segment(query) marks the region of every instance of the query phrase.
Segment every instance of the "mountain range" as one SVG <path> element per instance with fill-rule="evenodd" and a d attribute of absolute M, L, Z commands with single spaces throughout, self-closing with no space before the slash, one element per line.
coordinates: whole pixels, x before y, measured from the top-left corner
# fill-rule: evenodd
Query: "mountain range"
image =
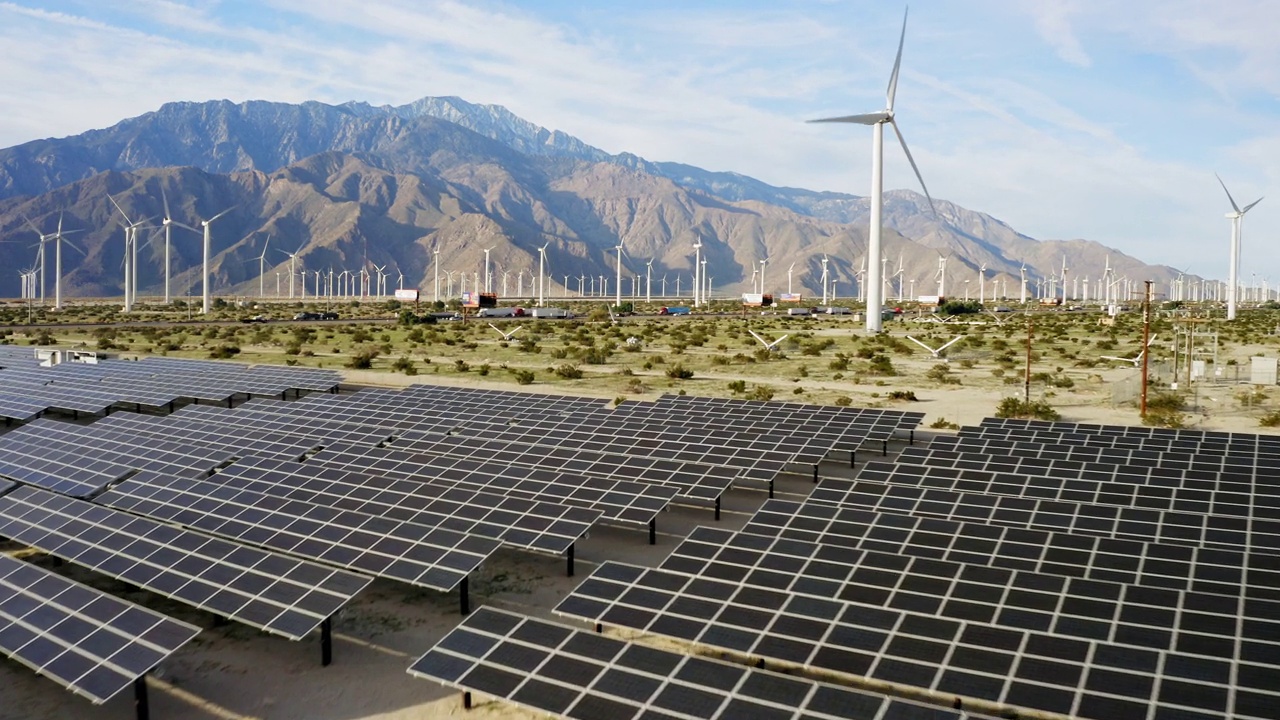
<path fill-rule="evenodd" d="M 743 175 L 607 152 L 561 132 L 546 130 L 497 105 L 476 105 L 454 97 L 426 98 L 401 106 L 373 106 L 363 103 L 177 102 L 106 128 L 66 138 L 37 140 L 0 151 L 0 262 L 12 270 L 0 275 L 0 297 L 19 295 L 19 268 L 31 267 L 38 238 L 26 219 L 48 234 L 62 217 L 64 227 L 83 230 L 63 252 L 64 291 L 69 297 L 122 295 L 123 229 L 109 193 L 132 219 L 150 218 L 140 253 L 139 284 L 143 295 L 159 292 L 164 274 L 162 187 L 174 219 L 190 226 L 230 208 L 212 227 L 214 294 L 275 293 L 277 273 L 306 269 L 312 294 L 316 272 L 385 268 L 389 286 L 419 287 L 431 296 L 438 257 L 441 280 L 466 273 L 471 289 L 489 248 L 495 290 L 529 289 L 544 245 L 552 296 L 605 282 L 613 295 L 617 245 L 624 245 L 623 275 L 640 281 L 651 271 L 656 295 L 664 277 L 669 291 L 690 288 L 695 244 L 700 239 L 714 293 L 749 291 L 764 258 L 767 291 L 820 294 L 822 257 L 826 256 L 840 295 L 853 296 L 865 260 L 869 202 L 854 195 L 773 186 Z M 980 267 L 990 296 L 1000 287 L 1014 297 L 1023 266 L 1031 283 L 1059 274 L 1065 255 L 1068 283 L 1087 276 L 1095 289 L 1108 261 L 1118 277 L 1155 280 L 1162 287 L 1180 274 L 1086 240 L 1035 240 L 988 215 L 936 199 L 932 205 L 912 190 L 885 192 L 885 256 L 893 284 L 886 297 L 937 292 L 938 257 L 947 256 L 947 294 L 976 296 Z M 170 261 L 175 295 L 200 294 L 201 243 L 198 234 L 174 226 Z M 52 295 L 52 247 L 48 247 L 46 278 Z"/>

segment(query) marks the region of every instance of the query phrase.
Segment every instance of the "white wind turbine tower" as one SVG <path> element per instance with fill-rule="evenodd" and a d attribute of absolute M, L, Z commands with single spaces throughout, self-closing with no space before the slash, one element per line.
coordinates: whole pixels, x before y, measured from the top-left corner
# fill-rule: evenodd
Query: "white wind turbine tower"
<path fill-rule="evenodd" d="M 880 273 L 880 263 L 882 243 L 883 203 L 883 130 L 886 123 L 891 125 L 923 189 L 932 209 L 932 202 L 922 177 L 895 121 L 894 102 L 904 42 L 907 16 L 904 11 L 904 21 L 898 50 L 886 93 L 886 108 L 880 112 L 815 120 L 810 122 L 833 122 L 869 125 L 873 126 L 873 149 L 870 225 L 868 248 L 868 267 L 866 329 L 867 333 L 879 333 L 883 328 L 881 311 L 883 303 Z"/>
<path fill-rule="evenodd" d="M 162 183 L 161 188 L 164 213 L 162 224 L 164 231 L 164 302 L 167 306 L 171 301 L 170 284 L 171 262 L 170 258 L 171 250 L 171 226 L 175 225 L 199 233 L 195 228 L 172 219 L 169 205 L 167 201 L 167 194 Z M 260 297 L 261 293 L 261 280 L 260 282 Z"/>
<path fill-rule="evenodd" d="M 825 305 L 829 302 L 828 297 L 828 265 L 829 259 L 824 253 L 824 255 L 821 261 L 822 269 L 821 277 L 822 291 L 822 304 Z"/>
<path fill-rule="evenodd" d="M 1221 178 L 1215 174 L 1227 195 L 1234 211 L 1225 215 L 1231 222 L 1232 231 L 1229 258 L 1229 273 L 1227 293 L 1227 320 L 1234 320 L 1236 316 L 1240 248 L 1242 228 L 1242 220 L 1245 214 L 1264 199 L 1262 197 L 1242 209 L 1237 205 Z"/>
<path fill-rule="evenodd" d="M 939 256 L 939 267 L 935 277 L 938 279 L 938 296 L 940 300 L 945 298 L 946 263 L 947 259 L 945 256 Z"/>
<path fill-rule="evenodd" d="M 302 245 L 300 245 L 298 249 L 292 253 L 285 251 L 279 251 L 285 253 L 290 258 L 289 271 L 290 280 L 289 285 L 289 299 L 295 299 L 295 294 L 294 275 L 296 275 L 296 265 L 297 255 L 302 251 Z"/>
<path fill-rule="evenodd" d="M 405 275 L 404 275 L 403 271 L 398 269 L 398 289 L 403 291 L 404 279 Z"/>
<path fill-rule="evenodd" d="M 795 265 L 794 261 L 789 267 L 787 272 L 788 284 L 788 291 L 787 291 L 789 295 L 793 293 L 792 276 Z"/>
<path fill-rule="evenodd" d="M 384 272 L 387 265 L 385 262 L 383 266 L 372 265 L 376 274 L 376 293 L 379 298 L 384 297 L 386 293 L 385 280 L 386 282 L 386 275 Z"/>
<path fill-rule="evenodd" d="M 623 244 L 621 239 L 616 247 L 617 254 L 616 277 L 616 293 L 615 306 L 621 306 L 622 290 L 622 266 Z"/>
<path fill-rule="evenodd" d="M 1062 304 L 1063 306 L 1067 305 L 1068 299 L 1067 270 L 1066 257 L 1064 253 L 1063 257 L 1061 269 L 1062 293 Z"/>
<path fill-rule="evenodd" d="M 545 265 L 546 255 L 546 250 L 549 243 L 539 248 L 539 276 L 537 284 L 538 290 L 538 307 L 544 306 Z"/>
<path fill-rule="evenodd" d="M 694 287 L 693 304 L 696 308 L 701 305 L 699 296 L 700 284 L 700 267 L 702 242 L 700 236 L 696 236 L 696 241 L 693 247 L 695 250 L 694 275 Z"/>
<path fill-rule="evenodd" d="M 900 254 L 898 268 L 893 277 L 897 277 L 897 299 L 900 304 L 903 300 L 904 280 L 904 258 L 903 253 L 900 249 Z"/>
<path fill-rule="evenodd" d="M 268 235 L 262 252 L 259 258 L 259 266 L 260 270 L 259 281 L 259 298 L 265 297 L 264 290 L 264 284 L 266 256 L 269 248 L 270 235 Z M 166 255 L 168 245 L 166 237 Z M 167 289 L 167 281 L 166 283 L 166 291 Z M 166 216 L 166 221 L 169 219 Z"/>
<path fill-rule="evenodd" d="M 77 230 L 62 231 L 63 216 L 60 212 L 56 232 L 48 235 L 41 233 L 31 220 L 23 215 L 23 219 L 39 236 L 40 247 L 39 252 L 39 267 L 41 291 L 41 299 L 43 303 L 45 278 L 44 261 L 44 245 L 46 241 L 51 240 L 55 243 L 55 301 L 54 310 L 62 310 L 61 289 L 62 266 L 61 259 L 62 241 L 65 235 L 83 231 Z M 68 242 L 71 247 L 84 254 L 79 248 Z"/>
<path fill-rule="evenodd" d="M 652 267 L 653 261 L 651 258 L 646 264 L 646 303 L 651 303 L 652 301 L 651 291 L 652 287 Z M 567 282 L 566 284 L 566 290 L 567 288 Z"/>
<path fill-rule="evenodd" d="M 495 248 L 491 246 L 491 247 L 483 249 L 484 257 L 484 292 L 491 294 L 492 290 L 490 256 L 490 251 Z"/>
<path fill-rule="evenodd" d="M 867 275 L 866 270 L 867 262 L 864 255 L 860 269 L 855 274 L 855 278 L 858 288 L 858 294 L 857 298 L 859 302 L 865 301 L 866 275 Z"/>
<path fill-rule="evenodd" d="M 125 273 L 124 292 L 125 293 L 123 312 L 131 312 L 136 296 L 137 229 L 143 226 L 149 218 L 145 218 L 135 222 L 131 220 L 112 196 L 108 193 L 108 198 L 125 219 L 125 223 L 120 223 L 125 231 L 124 267 Z"/>
<path fill-rule="evenodd" d="M 767 258 L 759 260 L 760 266 L 760 294 L 765 294 L 765 271 L 767 260 Z"/>
<path fill-rule="evenodd" d="M 985 272 L 987 268 L 986 263 L 981 263 L 978 270 L 978 283 L 980 295 L 979 300 L 980 304 L 985 304 Z"/>
<path fill-rule="evenodd" d="M 439 249 L 435 247 L 434 252 L 434 301 L 438 302 L 440 298 L 440 277 L 439 254 Z"/>
<path fill-rule="evenodd" d="M 203 266 L 202 270 L 203 286 L 202 314 L 207 314 L 211 312 L 212 306 L 211 282 L 210 273 L 211 251 L 211 224 L 235 208 L 232 206 L 208 219 L 200 222 L 203 233 Z"/>

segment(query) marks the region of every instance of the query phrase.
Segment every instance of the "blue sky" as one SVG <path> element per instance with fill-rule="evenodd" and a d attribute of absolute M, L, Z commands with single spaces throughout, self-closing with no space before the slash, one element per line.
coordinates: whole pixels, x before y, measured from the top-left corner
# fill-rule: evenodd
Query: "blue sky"
<path fill-rule="evenodd" d="M 804 125 L 804 119 L 881 109 L 904 6 L 866 0 L 579 1 L 469 2 L 418 0 L 331 2 L 308 0 L 0 1 L 0 146 L 103 127 L 171 101 L 208 99 L 404 103 L 426 95 L 458 95 L 472 102 L 501 104 L 536 124 L 562 130 L 609 151 L 741 172 L 774 184 L 865 194 L 869 188 L 870 130 L 854 126 Z M 897 117 L 933 195 L 994 215 L 1035 238 L 1096 240 L 1145 259 L 1225 277 L 1229 205 L 1212 174 L 1219 171 L 1241 204 L 1272 194 L 1245 219 L 1242 273 L 1280 282 L 1280 4 L 1271 0 L 922 0 L 911 5 Z M 886 147 L 886 187 L 917 187 L 899 149 Z"/>

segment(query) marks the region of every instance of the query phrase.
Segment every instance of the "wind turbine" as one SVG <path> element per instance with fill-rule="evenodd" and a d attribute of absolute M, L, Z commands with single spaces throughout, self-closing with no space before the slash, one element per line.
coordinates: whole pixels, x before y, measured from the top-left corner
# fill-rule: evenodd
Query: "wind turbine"
<path fill-rule="evenodd" d="M 646 303 L 652 303 L 652 298 L 651 292 L 652 286 L 652 267 L 653 261 L 651 258 L 646 264 Z"/>
<path fill-rule="evenodd" d="M 978 283 L 980 295 L 979 300 L 980 304 L 985 304 L 985 272 L 987 268 L 986 263 L 981 263 L 978 270 Z"/>
<path fill-rule="evenodd" d="M 693 305 L 696 307 L 700 306 L 700 299 L 699 295 L 700 287 L 700 267 L 701 257 L 700 253 L 702 246 L 702 242 L 700 236 L 696 236 L 696 241 L 693 247 L 695 251 L 694 276 L 694 288 Z"/>
<path fill-rule="evenodd" d="M 623 244 L 621 239 L 616 247 L 617 254 L 616 277 L 616 293 L 615 306 L 621 306 L 622 290 L 622 266 Z"/>
<path fill-rule="evenodd" d="M 502 336 L 503 340 L 509 342 L 511 339 L 523 326 L 518 326 L 509 333 L 505 332 L 491 323 L 487 324 Z"/>
<path fill-rule="evenodd" d="M 270 236 L 269 233 L 266 240 L 264 243 L 264 247 L 259 259 L 260 276 L 259 277 L 259 297 L 261 298 L 265 297 L 264 290 L 265 262 L 265 258 L 267 254 L 269 245 Z M 166 255 L 168 245 L 166 240 Z"/>
<path fill-rule="evenodd" d="M 211 224 L 235 208 L 232 206 L 208 219 L 200 222 L 203 233 L 203 268 L 202 272 L 203 282 L 203 293 L 202 314 L 211 313 L 212 303 L 210 271 L 211 251 Z"/>
<path fill-rule="evenodd" d="M 1221 178 L 1215 172 L 1215 175 L 1224 189 L 1233 208 L 1233 212 L 1225 214 L 1231 221 L 1232 232 L 1229 259 L 1229 273 L 1227 297 L 1227 320 L 1235 320 L 1236 314 L 1240 247 L 1242 228 L 1242 220 L 1245 214 L 1264 199 L 1261 198 L 1247 205 L 1242 209 L 1237 205 Z"/>
<path fill-rule="evenodd" d="M 914 337 L 907 335 L 907 339 L 911 341 L 930 352 L 934 360 L 935 359 L 947 360 L 940 355 L 946 348 L 965 337 L 961 335 L 955 337 L 937 349 L 932 348 Z"/>
<path fill-rule="evenodd" d="M 439 254 L 439 250 L 437 246 L 434 250 L 434 302 L 439 302 L 440 298 L 440 277 Z"/>
<path fill-rule="evenodd" d="M 539 276 L 537 285 L 538 289 L 538 307 L 544 306 L 544 287 L 546 251 L 549 243 L 545 243 L 539 250 Z"/>
<path fill-rule="evenodd" d="M 284 252 L 290 258 L 289 274 L 290 278 L 289 289 L 289 298 L 294 300 L 295 294 L 295 289 L 293 277 L 296 273 L 296 269 L 295 265 L 298 254 L 302 251 L 305 241 L 295 252 L 291 253 L 282 250 L 279 252 Z"/>
<path fill-rule="evenodd" d="M 169 205 L 167 201 L 167 194 L 162 183 L 161 188 L 164 213 L 162 224 L 164 231 L 164 302 L 167 306 L 171 301 L 170 284 L 171 263 L 170 259 L 171 247 L 171 224 L 199 233 L 195 228 L 172 219 Z M 260 283 L 260 297 L 261 293 L 261 281 Z"/>
<path fill-rule="evenodd" d="M 64 236 L 79 232 L 83 230 L 69 230 L 64 232 L 62 228 L 64 215 L 60 212 L 56 232 L 49 235 L 42 234 L 27 216 L 22 217 L 32 229 L 36 231 L 40 238 L 40 270 L 42 293 L 45 274 L 44 269 L 44 255 L 43 248 L 46 241 L 52 239 L 55 245 L 55 301 L 54 310 L 62 309 L 61 279 L 62 275 L 61 249 Z M 68 242 L 71 247 L 84 254 L 84 252 L 74 245 Z"/>
<path fill-rule="evenodd" d="M 762 344 L 767 352 L 774 352 L 777 350 L 777 346 L 786 339 L 790 335 L 785 335 L 771 342 L 767 341 L 753 330 L 749 330 L 749 333 Z"/>
<path fill-rule="evenodd" d="M 1027 269 L 1025 263 L 1022 263 L 1020 270 L 1020 275 L 1021 279 L 1020 286 L 1020 304 L 1025 305 L 1027 300 L 1027 280 L 1026 271 Z"/>
<path fill-rule="evenodd" d="M 767 258 L 760 260 L 760 294 L 765 294 L 765 273 Z"/>
<path fill-rule="evenodd" d="M 898 301 L 900 304 L 904 298 L 903 289 L 904 291 L 904 254 L 900 249 L 900 254 L 898 268 L 893 277 L 897 277 Z"/>
<path fill-rule="evenodd" d="M 938 297 L 940 301 L 945 299 L 945 284 L 946 274 L 945 276 L 946 263 L 947 257 L 939 255 L 939 267 L 935 276 L 938 281 Z"/>
<path fill-rule="evenodd" d="M 386 276 L 384 271 L 387 266 L 386 262 L 382 266 L 372 265 L 376 274 L 376 295 L 381 298 L 385 296 L 385 282 Z"/>
<path fill-rule="evenodd" d="M 1131 363 L 1134 367 L 1138 367 L 1146 351 L 1156 339 L 1157 335 L 1152 335 L 1144 348 L 1133 358 L 1128 358 L 1113 356 L 1099 356 L 1103 359 Z"/>
<path fill-rule="evenodd" d="M 793 294 L 792 276 L 795 265 L 794 261 L 789 267 L 787 272 L 788 284 L 788 295 Z"/>
<path fill-rule="evenodd" d="M 131 220 L 120 205 L 109 193 L 108 198 L 124 218 L 127 224 L 121 224 L 125 231 L 125 250 L 124 255 L 125 275 L 124 292 L 125 290 L 124 312 L 131 312 L 136 295 L 136 281 L 137 277 L 136 268 L 137 257 L 136 248 L 136 231 L 146 223 L 149 218 L 145 218 L 135 222 Z"/>
<path fill-rule="evenodd" d="M 822 303 L 824 306 L 829 302 L 828 297 L 828 264 L 829 258 L 824 254 L 821 261 L 822 271 L 821 275 L 822 293 Z"/>
<path fill-rule="evenodd" d="M 1062 260 L 1061 272 L 1062 290 L 1062 305 L 1066 307 L 1068 300 L 1067 269 L 1066 257 L 1064 253 Z"/>
<path fill-rule="evenodd" d="M 490 257 L 490 252 L 495 247 L 491 247 L 483 249 L 484 257 L 484 292 L 488 293 L 492 292 Z"/>
<path fill-rule="evenodd" d="M 894 103 L 905 37 L 907 15 L 904 11 L 904 20 L 897 54 L 886 92 L 886 108 L 879 112 L 821 119 L 810 122 L 843 123 L 869 125 L 873 127 L 873 151 L 870 226 L 868 248 L 868 267 L 866 329 L 867 333 L 879 333 L 882 329 L 882 286 L 880 262 L 882 245 L 883 203 L 883 130 L 886 123 L 891 125 L 913 170 L 920 182 L 932 211 L 933 205 L 931 197 L 895 119 Z"/>

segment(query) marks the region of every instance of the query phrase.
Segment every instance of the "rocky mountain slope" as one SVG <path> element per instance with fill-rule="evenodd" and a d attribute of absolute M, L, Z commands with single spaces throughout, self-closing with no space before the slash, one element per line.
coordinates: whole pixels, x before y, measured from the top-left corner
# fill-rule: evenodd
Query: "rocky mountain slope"
<path fill-rule="evenodd" d="M 474 105 L 456 98 L 426 98 L 404 106 L 205 102 L 167 104 L 154 112 L 69 138 L 36 141 L 0 151 L 0 242 L 0 261 L 14 269 L 31 265 L 36 237 L 22 221 L 26 215 L 49 233 L 63 212 L 66 226 L 87 230 L 74 238 L 86 253 L 63 252 L 68 295 L 111 295 L 120 293 L 123 235 L 106 194 L 111 192 L 132 216 L 159 217 L 161 184 L 174 204 L 174 218 L 191 224 L 233 205 L 235 209 L 214 226 L 215 292 L 257 294 L 259 259 L 270 236 L 265 287 L 270 295 L 292 252 L 311 273 L 385 267 L 391 281 L 432 291 L 437 250 L 442 275 L 482 272 L 484 248 L 493 248 L 494 288 L 500 290 L 505 272 L 510 295 L 522 272 L 527 295 L 541 246 L 547 245 L 549 273 L 558 289 L 604 275 L 613 294 L 616 244 L 625 244 L 624 277 L 644 276 L 651 262 L 656 294 L 662 276 L 673 290 L 678 275 L 686 292 L 692 275 L 693 245 L 700 236 L 714 290 L 749 291 L 760 259 L 767 258 L 768 291 L 785 292 L 789 267 L 794 290 L 819 293 L 821 258 L 827 255 L 841 295 L 853 295 L 865 255 L 867 200 L 850 195 L 775 187 L 741 175 L 606 153 L 570 136 L 534 125 L 497 106 Z M 1003 278 L 1012 296 L 1023 263 L 1032 279 L 1056 274 L 1066 254 L 1069 278 L 1084 274 L 1096 280 L 1108 258 L 1120 275 L 1152 278 L 1164 285 L 1177 274 L 1087 241 L 1043 242 L 1026 237 L 995 218 L 938 199 L 934 216 L 922 196 L 909 191 L 886 192 L 886 257 L 904 292 L 935 293 L 938 256 L 947 255 L 949 294 L 956 295 L 968 278 L 977 297 L 978 266 L 986 264 L 988 281 Z M 198 290 L 199 238 L 174 228 L 172 269 L 177 294 Z M 163 279 L 163 241 L 147 244 L 139 282 L 145 292 L 155 292 Z M 18 295 L 18 274 L 0 275 L 0 296 Z"/>

